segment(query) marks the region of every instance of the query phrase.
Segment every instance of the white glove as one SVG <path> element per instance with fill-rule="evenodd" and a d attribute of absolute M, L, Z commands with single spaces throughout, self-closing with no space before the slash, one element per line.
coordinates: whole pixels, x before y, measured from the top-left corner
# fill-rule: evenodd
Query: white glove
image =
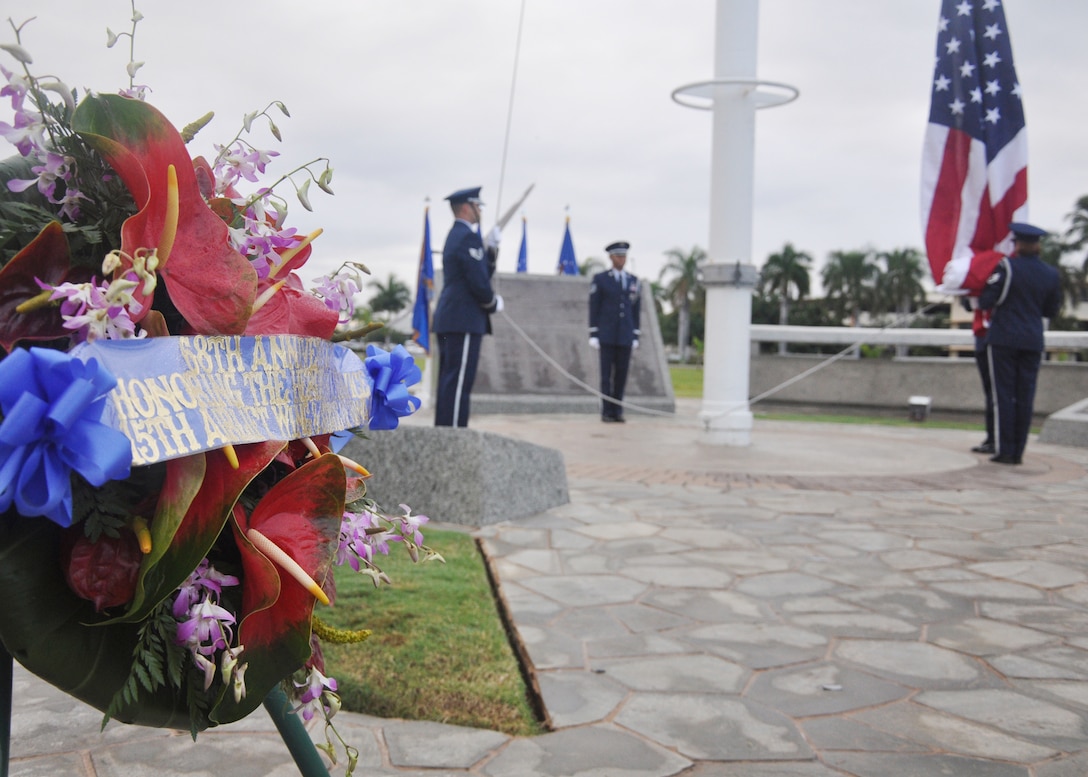
<path fill-rule="evenodd" d="M 495 295 L 496 308 L 495 311 L 497 313 L 501 313 L 504 308 L 504 301 L 501 295 Z"/>
<path fill-rule="evenodd" d="M 598 337 L 589 337 L 589 346 L 593 349 L 599 349 L 600 345 Z"/>
<path fill-rule="evenodd" d="M 639 346 L 639 342 L 636 338 L 632 342 L 632 348 L 633 350 L 637 350 Z"/>
<path fill-rule="evenodd" d="M 485 244 L 490 248 L 498 250 L 501 239 L 501 232 L 500 227 L 495 225 L 487 235 L 485 239 Z"/>

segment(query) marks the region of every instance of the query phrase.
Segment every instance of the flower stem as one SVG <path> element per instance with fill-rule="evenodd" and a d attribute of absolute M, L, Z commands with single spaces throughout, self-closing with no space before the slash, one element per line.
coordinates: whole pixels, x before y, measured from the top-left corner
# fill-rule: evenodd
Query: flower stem
<path fill-rule="evenodd" d="M 331 339 L 332 342 L 340 342 L 357 339 L 365 336 L 384 327 L 384 324 L 380 322 L 370 322 L 364 326 L 341 333 L 334 333 Z"/>

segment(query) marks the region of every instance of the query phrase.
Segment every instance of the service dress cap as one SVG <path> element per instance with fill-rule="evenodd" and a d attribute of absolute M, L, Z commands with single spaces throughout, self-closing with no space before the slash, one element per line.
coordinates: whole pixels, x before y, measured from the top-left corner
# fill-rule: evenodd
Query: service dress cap
<path fill-rule="evenodd" d="M 477 204 L 482 204 L 480 197 L 481 186 L 457 190 L 445 198 L 453 205 L 456 205 L 465 202 L 469 202 Z"/>
<path fill-rule="evenodd" d="M 1013 222 L 1009 224 L 1009 228 L 1013 233 L 1015 238 L 1020 240 L 1035 241 L 1050 234 L 1047 231 L 1033 225 L 1021 222 Z"/>
<path fill-rule="evenodd" d="M 630 245 L 627 241 L 617 241 L 606 246 L 606 252 L 610 255 L 627 255 Z"/>

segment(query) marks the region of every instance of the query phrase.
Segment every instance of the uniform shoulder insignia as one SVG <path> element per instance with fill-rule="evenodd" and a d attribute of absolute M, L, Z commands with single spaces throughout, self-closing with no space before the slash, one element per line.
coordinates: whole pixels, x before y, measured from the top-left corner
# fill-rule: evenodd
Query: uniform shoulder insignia
<path fill-rule="evenodd" d="M 484 253 L 482 248 L 469 248 L 468 251 L 469 255 L 475 260 L 480 261 L 483 257 Z"/>

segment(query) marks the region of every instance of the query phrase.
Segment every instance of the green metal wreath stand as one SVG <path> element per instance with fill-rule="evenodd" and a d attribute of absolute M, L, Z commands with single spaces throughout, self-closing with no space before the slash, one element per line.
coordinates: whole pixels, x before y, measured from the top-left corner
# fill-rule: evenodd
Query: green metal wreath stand
<path fill-rule="evenodd" d="M 0 777 L 8 777 L 8 768 L 10 756 L 10 738 L 13 682 L 13 658 L 0 643 Z"/>
<path fill-rule="evenodd" d="M 329 773 L 313 742 L 298 715 L 291 712 L 290 703 L 281 687 L 277 687 L 266 696 L 263 703 L 303 777 L 326 777 Z M 0 643 L 0 777 L 9 777 L 13 683 L 13 658 Z"/>
<path fill-rule="evenodd" d="M 327 777 L 329 773 L 299 715 L 291 712 L 291 705 L 281 687 L 276 686 L 265 698 L 263 703 L 294 760 L 302 777 Z"/>

